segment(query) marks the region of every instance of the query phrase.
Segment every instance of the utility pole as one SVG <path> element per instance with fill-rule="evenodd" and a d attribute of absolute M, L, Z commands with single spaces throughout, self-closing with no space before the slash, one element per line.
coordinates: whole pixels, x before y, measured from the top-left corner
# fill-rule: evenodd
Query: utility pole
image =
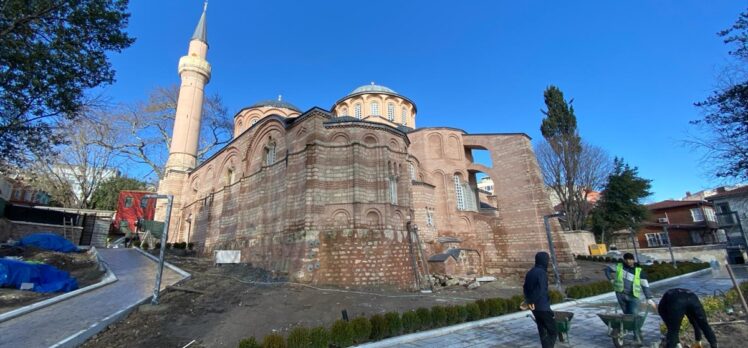
<path fill-rule="evenodd" d="M 549 218 L 556 217 L 561 217 L 565 214 L 561 213 L 556 213 L 552 214 L 543 216 L 546 233 L 548 241 L 549 247 L 556 284 L 557 290 L 563 293 L 561 288 L 560 277 L 558 269 L 557 260 L 553 244 L 550 225 L 549 224 Z"/>

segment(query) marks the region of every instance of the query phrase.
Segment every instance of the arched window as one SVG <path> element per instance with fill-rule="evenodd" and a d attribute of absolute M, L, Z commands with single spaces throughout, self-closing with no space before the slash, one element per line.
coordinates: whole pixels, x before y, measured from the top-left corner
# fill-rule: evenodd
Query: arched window
<path fill-rule="evenodd" d="M 275 143 L 269 143 L 265 148 L 265 163 L 266 165 L 270 165 L 274 163 L 275 161 L 276 150 L 276 146 Z"/>
<path fill-rule="evenodd" d="M 405 107 L 403 107 L 401 111 L 401 121 L 402 125 L 406 125 L 407 123 L 407 111 Z"/>
<path fill-rule="evenodd" d="M 362 115 L 361 104 L 355 104 L 354 109 L 354 116 L 359 119 L 363 118 L 362 117 Z"/>
<path fill-rule="evenodd" d="M 390 199 L 390 203 L 396 205 L 398 204 L 397 189 L 397 181 L 396 177 L 393 176 L 389 178 L 389 187 Z"/>
<path fill-rule="evenodd" d="M 371 105 L 371 114 L 375 116 L 379 116 L 379 107 L 378 102 L 372 102 Z"/>
<path fill-rule="evenodd" d="M 388 121 L 394 122 L 395 117 L 394 104 L 392 103 L 388 103 L 387 108 Z"/>
<path fill-rule="evenodd" d="M 433 209 L 427 207 L 426 210 L 426 223 L 428 227 L 433 227 L 434 225 L 434 218 Z"/>
<path fill-rule="evenodd" d="M 225 184 L 226 185 L 232 185 L 235 181 L 235 173 L 233 168 L 228 168 L 226 173 Z"/>
<path fill-rule="evenodd" d="M 339 116 L 348 116 L 348 111 L 347 107 L 343 107 L 342 109 L 341 107 L 341 115 Z"/>
<path fill-rule="evenodd" d="M 462 185 L 460 177 L 458 175 L 454 175 L 454 181 L 456 197 L 457 209 L 460 210 L 465 210 L 465 199 Z"/>
<path fill-rule="evenodd" d="M 416 173 L 414 164 L 411 162 L 409 162 L 409 171 L 411 180 L 416 180 Z"/>

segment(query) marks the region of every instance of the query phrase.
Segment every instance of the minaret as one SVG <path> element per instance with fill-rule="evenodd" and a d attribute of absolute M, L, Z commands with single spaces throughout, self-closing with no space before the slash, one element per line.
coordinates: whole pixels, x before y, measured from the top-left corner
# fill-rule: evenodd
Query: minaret
<path fill-rule="evenodd" d="M 202 14 L 189 44 L 188 54 L 179 60 L 178 71 L 182 81 L 178 99 L 169 155 L 165 169 L 165 177 L 171 171 L 187 171 L 196 167 L 197 161 L 198 142 L 200 133 L 201 117 L 204 94 L 204 87 L 209 81 L 212 69 L 206 59 L 208 46 L 207 39 L 207 29 L 206 20 L 207 2 L 206 0 Z"/>
<path fill-rule="evenodd" d="M 182 229 L 181 213 L 183 190 L 187 184 L 189 172 L 196 167 L 197 163 L 198 140 L 200 135 L 201 117 L 205 86 L 209 81 L 211 74 L 211 67 L 206 59 L 208 47 L 206 18 L 207 4 L 206 0 L 201 16 L 189 43 L 188 53 L 179 59 L 178 70 L 181 80 L 181 84 L 177 104 L 168 160 L 165 166 L 163 178 L 159 183 L 158 193 L 173 195 L 174 199 L 171 213 L 169 231 L 169 241 L 179 241 L 184 238 L 179 233 Z M 156 208 L 156 220 L 164 221 L 166 213 L 166 200 L 158 200 Z"/>

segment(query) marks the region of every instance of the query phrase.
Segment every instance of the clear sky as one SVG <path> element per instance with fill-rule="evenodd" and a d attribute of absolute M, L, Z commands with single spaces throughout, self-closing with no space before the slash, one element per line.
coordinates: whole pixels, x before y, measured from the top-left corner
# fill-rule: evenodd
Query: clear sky
<path fill-rule="evenodd" d="M 418 105 L 417 127 L 444 126 L 460 128 L 470 133 L 522 132 L 539 141 L 544 89 L 551 84 L 558 86 L 574 103 L 581 137 L 638 167 L 641 176 L 653 180 L 653 201 L 676 197 L 720 184 L 703 167 L 700 154 L 681 144 L 695 130 L 687 123 L 701 116 L 693 103 L 704 99 L 714 87 L 719 71 L 728 63 L 727 47 L 715 33 L 731 25 L 748 1 L 701 1 L 694 0 L 638 1 L 315 1 L 301 0 L 247 1 L 211 0 L 208 9 L 208 59 L 214 71 L 206 91 L 222 95 L 232 117 L 241 108 L 279 95 L 303 110 L 316 106 L 326 109 L 356 87 L 374 81 L 410 98 Z M 202 9 L 201 0 L 131 0 L 129 33 L 138 40 L 128 50 L 111 55 L 118 81 L 103 91 L 116 102 L 144 101 L 152 87 L 178 84 L 177 63 L 185 51 Z"/>

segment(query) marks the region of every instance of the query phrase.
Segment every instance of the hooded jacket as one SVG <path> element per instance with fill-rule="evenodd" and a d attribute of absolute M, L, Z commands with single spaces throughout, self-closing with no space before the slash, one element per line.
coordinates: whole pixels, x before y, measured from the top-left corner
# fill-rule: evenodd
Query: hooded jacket
<path fill-rule="evenodd" d="M 548 281 L 547 272 L 549 260 L 549 254 L 545 252 L 538 252 L 535 256 L 535 266 L 527 272 L 523 288 L 523 290 L 526 304 L 535 304 L 535 311 L 551 311 L 548 290 Z"/>

